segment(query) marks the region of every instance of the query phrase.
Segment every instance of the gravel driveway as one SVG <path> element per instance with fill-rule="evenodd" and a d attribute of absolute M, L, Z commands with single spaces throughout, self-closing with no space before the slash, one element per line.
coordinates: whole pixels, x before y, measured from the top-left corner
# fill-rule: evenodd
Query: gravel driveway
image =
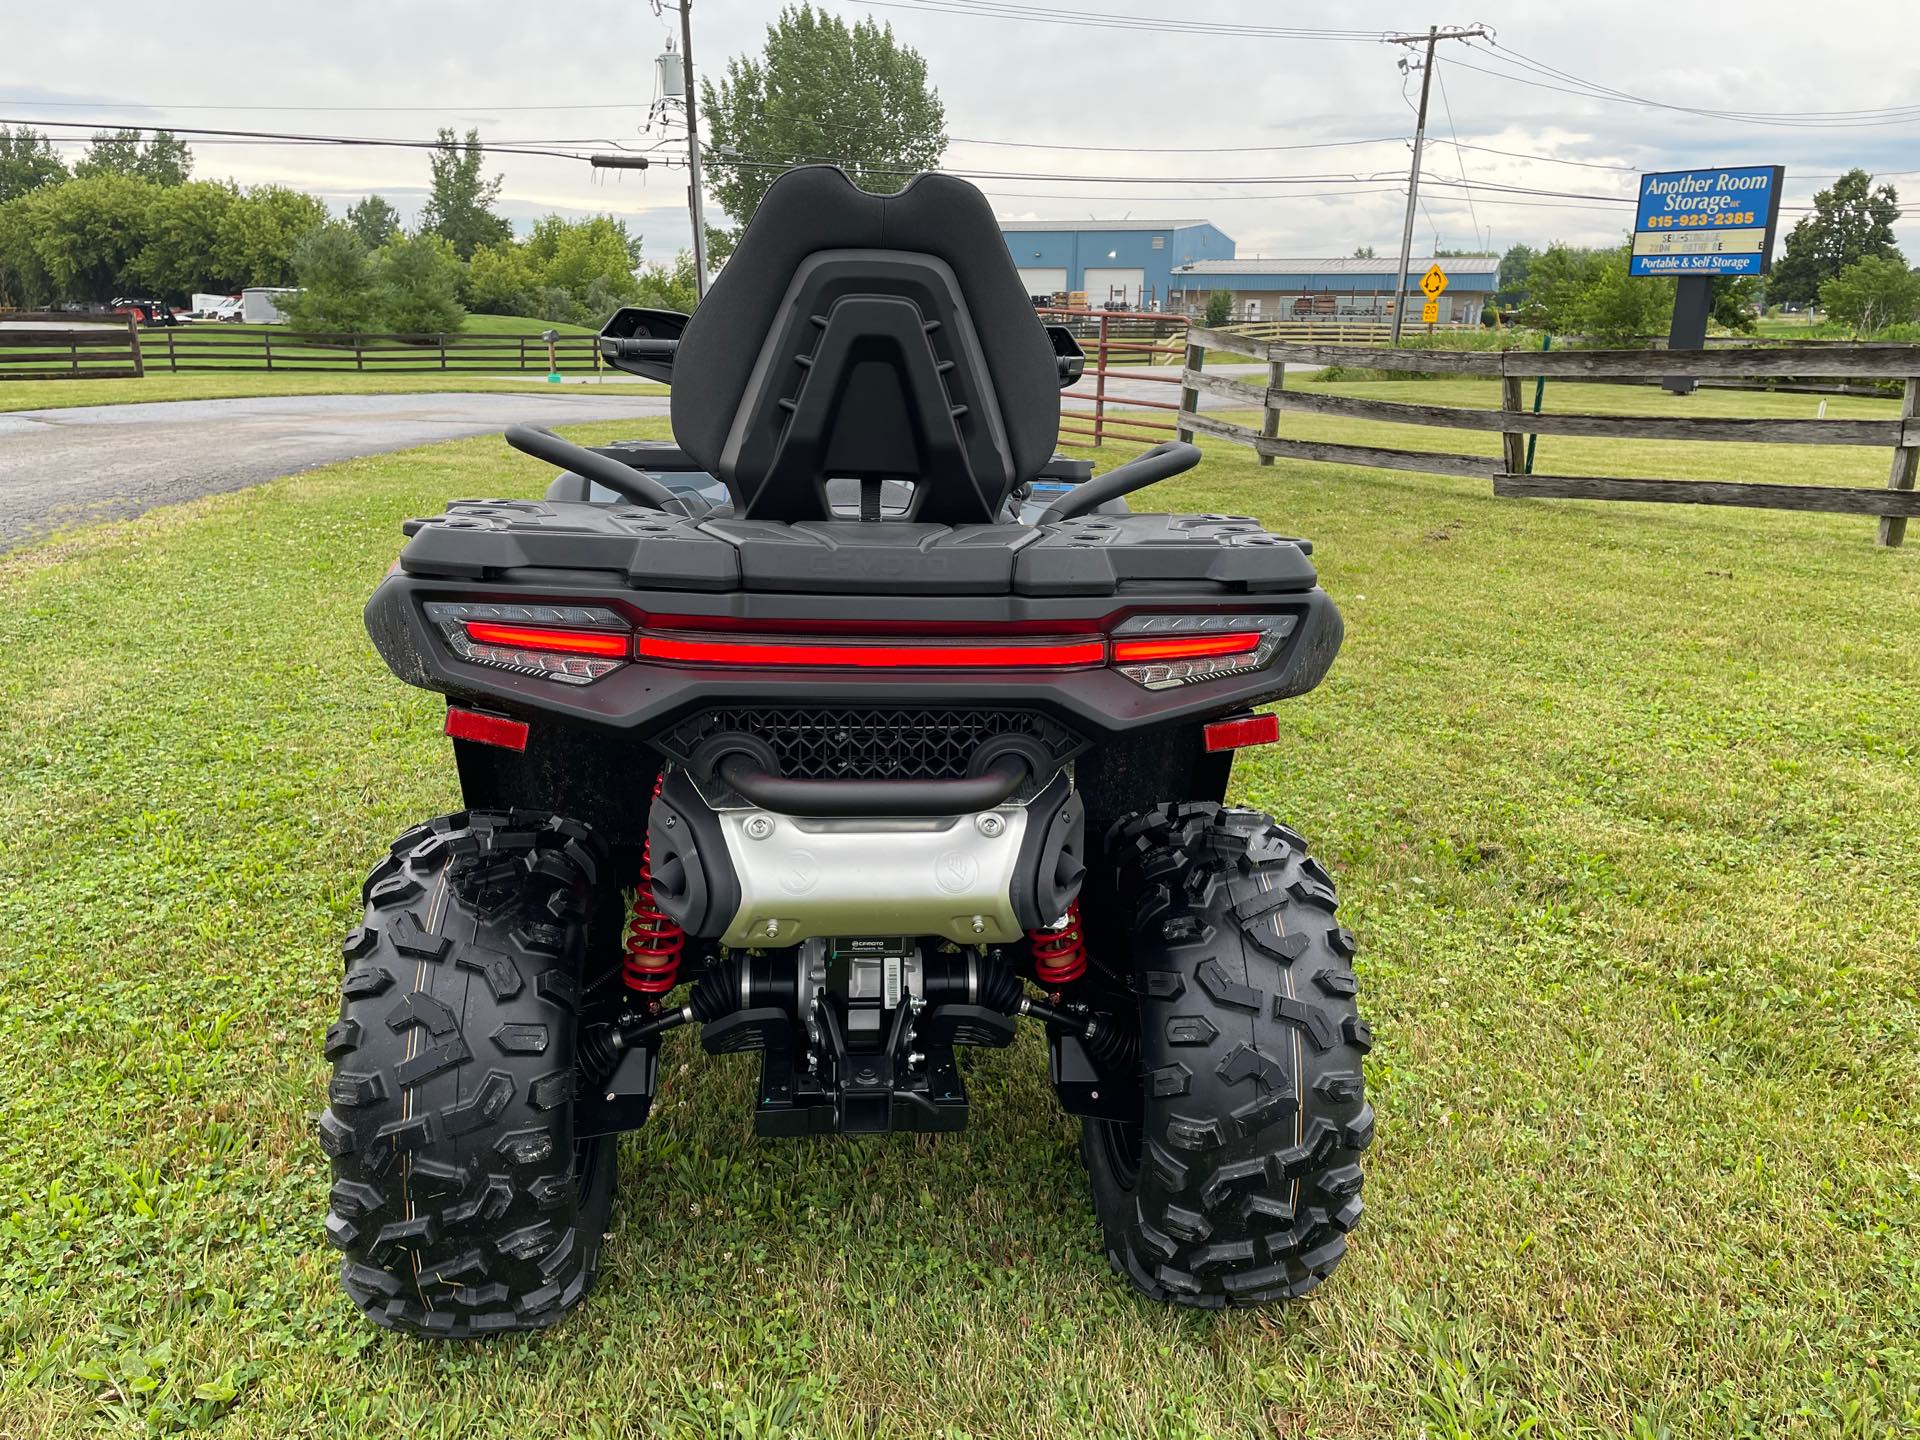
<path fill-rule="evenodd" d="M 0 413 L 0 550 L 72 524 L 131 517 L 150 508 L 232 490 L 323 464 L 444 440 L 500 431 L 512 423 L 554 424 L 664 416 L 669 406 L 666 395 L 474 394 L 301 396 L 128 404 Z"/>

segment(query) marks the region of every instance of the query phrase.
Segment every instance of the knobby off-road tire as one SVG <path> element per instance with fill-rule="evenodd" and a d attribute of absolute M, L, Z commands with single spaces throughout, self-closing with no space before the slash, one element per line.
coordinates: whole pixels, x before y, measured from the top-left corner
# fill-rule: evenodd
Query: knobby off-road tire
<path fill-rule="evenodd" d="M 344 1252 L 342 1285 L 365 1314 L 380 1325 L 428 1336 L 457 1338 L 549 1325 L 580 1301 L 596 1277 L 616 1176 L 611 1140 L 576 1145 L 572 1133 L 578 986 L 595 888 L 607 870 L 605 852 L 585 826 L 536 812 L 472 812 L 437 819 L 401 835 L 364 884 L 365 921 L 346 938 L 342 1017 L 328 1032 L 325 1053 L 335 1066 L 319 1136 L 333 1163 L 327 1237 Z"/>
<path fill-rule="evenodd" d="M 1144 1115 L 1141 1126 L 1088 1120 L 1082 1146 L 1110 1259 L 1140 1290 L 1156 1300 L 1209 1308 L 1264 1303 L 1303 1295 L 1336 1267 L 1362 1211 L 1360 1155 L 1373 1138 L 1373 1113 L 1364 1101 L 1361 1061 L 1372 1040 L 1355 1010 L 1354 941 L 1337 923 L 1334 884 L 1297 834 L 1256 812 L 1198 803 L 1167 806 L 1117 823 L 1106 841 L 1123 907 L 1131 907 L 1132 959 L 1140 1009 Z"/>

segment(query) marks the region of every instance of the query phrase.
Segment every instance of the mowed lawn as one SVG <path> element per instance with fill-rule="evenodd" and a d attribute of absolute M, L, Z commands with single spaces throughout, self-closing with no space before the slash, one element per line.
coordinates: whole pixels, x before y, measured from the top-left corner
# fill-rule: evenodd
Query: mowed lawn
<path fill-rule="evenodd" d="M 635 394 L 665 394 L 667 388 L 609 372 L 598 378 L 572 377 L 564 384 L 551 384 L 543 374 L 423 373 L 370 374 L 282 371 L 223 371 L 149 375 L 139 378 L 71 380 L 13 381 L 0 386 L 0 412 L 164 401 L 312 395 L 506 392 L 517 393 L 546 389 L 572 394 L 590 393 L 597 388 Z"/>
<path fill-rule="evenodd" d="M 1254 461 L 1230 445 L 1154 495 L 1163 506 L 1250 513 L 1317 542 L 1315 560 L 1348 620 L 1347 646 L 1322 689 L 1281 707 L 1282 741 L 1242 758 L 1236 794 L 1306 830 L 1340 882 L 1376 1043 L 1367 1078 L 1380 1118 L 1354 1250 L 1330 1283 L 1292 1309 L 1209 1317 L 1149 1306 L 1109 1273 L 1087 1205 L 1074 1128 L 1053 1107 L 1036 1038 L 974 1059 L 972 1128 L 957 1137 L 759 1143 L 749 1128 L 750 1057 L 706 1061 L 688 1034 L 670 1036 L 655 1119 L 628 1142 L 607 1271 L 585 1310 L 542 1337 L 438 1348 L 369 1329 L 339 1294 L 320 1228 L 328 1176 L 312 1131 L 327 1073 L 319 1052 L 364 871 L 393 833 L 459 803 L 435 697 L 391 681 L 369 647 L 358 612 L 399 546 L 399 522 L 456 496 L 538 493 L 542 468 L 479 439 L 325 469 L 0 557 L 0 1412 L 7 1439 L 190 1430 L 235 1436 L 1634 1436 L 1873 1436 L 1920 1428 L 1920 546 L 1876 549 L 1871 519 L 1492 499 L 1484 482 Z M 1724 448 L 1622 457 L 1591 441 L 1542 440 L 1541 469 L 1884 483 L 1885 452 Z M 1406 384 L 1342 389 L 1417 400 L 1450 392 Z M 1804 400 L 1741 396 L 1745 414 Z"/>

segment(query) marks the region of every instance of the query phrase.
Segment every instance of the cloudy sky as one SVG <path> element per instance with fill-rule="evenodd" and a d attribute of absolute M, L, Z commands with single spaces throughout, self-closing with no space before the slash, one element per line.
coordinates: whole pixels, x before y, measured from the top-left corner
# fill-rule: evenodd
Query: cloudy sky
<path fill-rule="evenodd" d="M 999 174 L 978 180 L 1004 218 L 1209 218 L 1239 241 L 1239 254 L 1335 255 L 1398 243 L 1417 80 L 1398 69 L 1406 51 L 1369 33 L 1485 23 L 1499 44 L 1443 45 L 1428 134 L 1429 149 L 1415 247 L 1609 240 L 1625 229 L 1638 171 L 1706 165 L 1784 163 L 1788 206 L 1805 205 L 1827 177 L 1856 164 L 1893 179 L 1908 201 L 1898 238 L 1920 259 L 1920 96 L 1915 96 L 1917 0 L 1751 1 L 1736 7 L 1623 0 L 1479 0 L 1475 7 L 1259 0 L 1000 0 L 823 0 L 837 14 L 883 19 L 925 55 L 949 114 L 949 168 Z M 567 149 L 645 146 L 656 56 L 679 19 L 644 0 L 333 0 L 295 5 L 244 0 L 95 0 L 65 7 L 0 0 L 0 120 L 110 122 L 430 139 L 437 125 L 478 126 L 486 139 Z M 521 224 L 548 211 L 624 215 L 659 258 L 687 245 L 683 170 L 597 176 L 578 160 L 500 155 L 505 210 Z M 378 189 L 410 216 L 420 203 L 427 164 L 419 152 L 227 143 L 191 136 L 199 177 L 290 183 L 344 204 Z M 694 0 L 695 52 L 702 73 L 719 73 L 729 55 L 759 48 L 774 0 Z M 1364 31 L 1352 38 L 1143 30 L 1114 17 L 1143 17 L 1156 25 Z M 1084 17 L 1069 25 L 1014 17 L 1008 9 Z M 1743 121 L 1690 111 L 1740 112 Z"/>

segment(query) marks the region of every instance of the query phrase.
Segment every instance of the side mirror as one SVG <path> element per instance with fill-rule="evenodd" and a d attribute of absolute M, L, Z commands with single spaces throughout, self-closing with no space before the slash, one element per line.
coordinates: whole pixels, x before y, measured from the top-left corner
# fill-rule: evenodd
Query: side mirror
<path fill-rule="evenodd" d="M 1044 327 L 1054 348 L 1060 389 L 1067 389 L 1083 377 L 1085 364 L 1084 352 L 1069 329 L 1063 325 L 1048 325 Z"/>
<path fill-rule="evenodd" d="M 598 341 L 601 357 L 620 371 L 671 384 L 674 353 L 690 317 L 679 312 L 624 306 L 603 326 Z"/>

